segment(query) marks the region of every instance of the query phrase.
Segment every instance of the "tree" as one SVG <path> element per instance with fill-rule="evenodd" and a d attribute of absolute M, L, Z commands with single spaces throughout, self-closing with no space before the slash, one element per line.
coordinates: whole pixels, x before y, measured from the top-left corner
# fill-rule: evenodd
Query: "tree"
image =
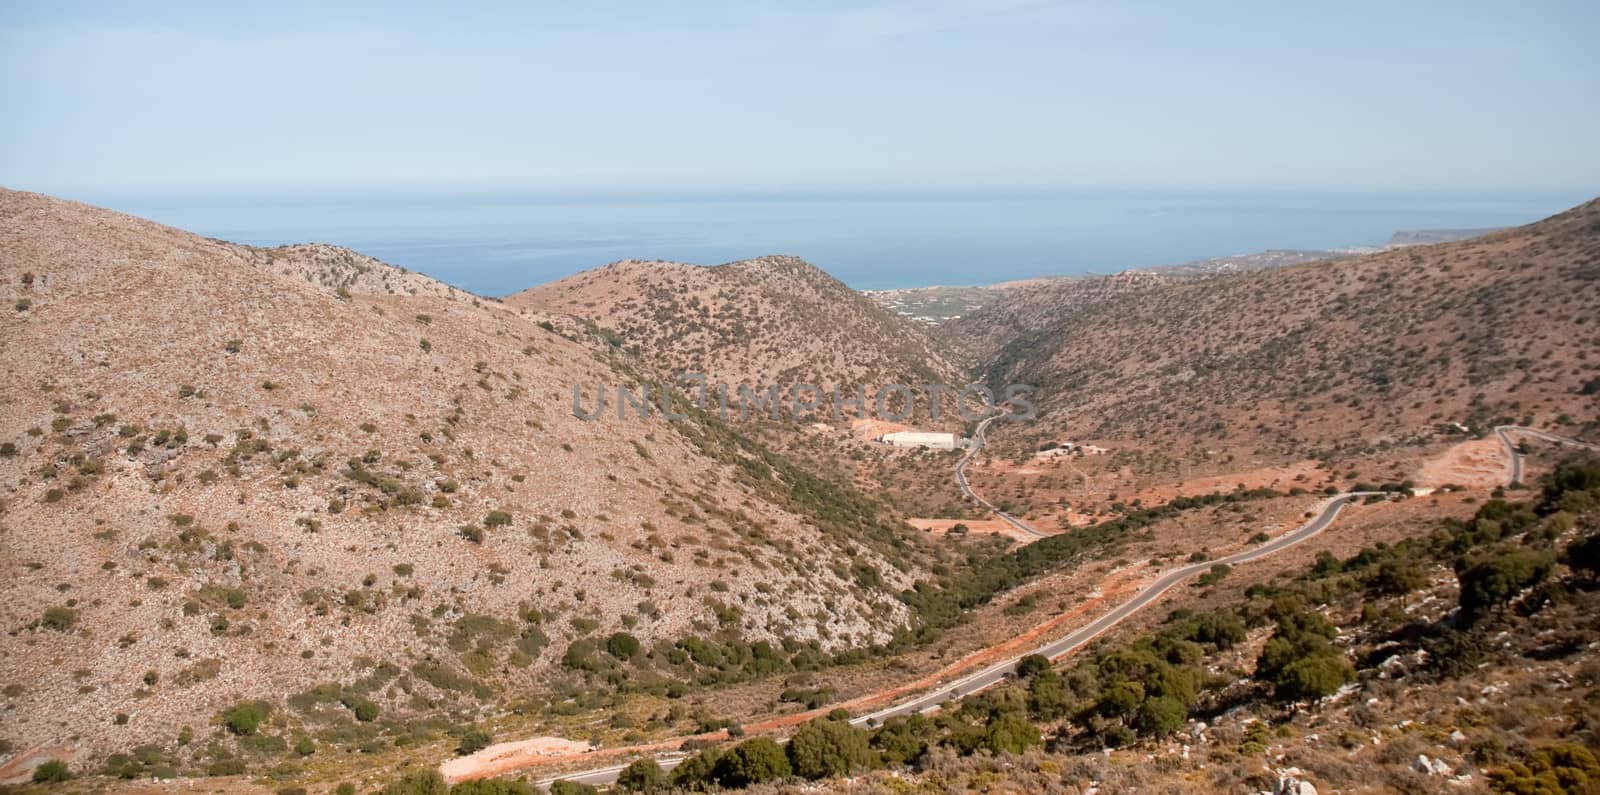
<path fill-rule="evenodd" d="M 1458 578 L 1460 585 L 1460 608 L 1470 621 L 1489 609 L 1505 604 L 1524 589 L 1540 582 L 1551 572 L 1553 562 L 1549 555 L 1534 550 L 1518 547 L 1488 554 L 1458 570 Z"/>
<path fill-rule="evenodd" d="M 618 774 L 617 784 L 624 791 L 649 793 L 667 786 L 667 775 L 655 760 L 646 758 L 634 761 Z"/>
<path fill-rule="evenodd" d="M 1588 535 L 1573 541 L 1566 548 L 1568 564 L 1575 569 L 1586 571 L 1591 575 L 1600 574 L 1600 535 Z"/>
<path fill-rule="evenodd" d="M 985 731 L 982 742 L 983 747 L 996 754 L 1004 753 L 1019 754 L 1043 744 L 1038 728 L 1022 716 L 1012 713 L 1007 713 L 990 721 Z"/>
<path fill-rule="evenodd" d="M 1119 680 L 1104 689 L 1096 705 L 1099 714 L 1108 718 L 1120 718 L 1133 714 L 1145 697 L 1143 685 L 1126 680 Z"/>
<path fill-rule="evenodd" d="M 1017 662 L 1015 670 L 1018 678 L 1029 679 L 1043 672 L 1050 671 L 1052 667 L 1048 658 L 1038 654 L 1030 654 L 1023 657 Z"/>
<path fill-rule="evenodd" d="M 1383 595 L 1402 596 L 1428 584 L 1428 576 L 1415 562 L 1408 559 L 1391 558 L 1382 562 L 1369 581 L 1369 586 L 1377 593 Z"/>
<path fill-rule="evenodd" d="M 70 768 L 65 761 L 57 759 L 50 759 L 37 766 L 32 773 L 32 780 L 37 783 L 51 783 L 67 781 L 71 777 Z"/>
<path fill-rule="evenodd" d="M 1275 693 L 1279 698 L 1286 700 L 1308 700 L 1322 698 L 1333 694 L 1341 687 L 1355 678 L 1354 667 L 1341 653 L 1321 653 L 1298 659 L 1283 669 L 1274 681 Z"/>
<path fill-rule="evenodd" d="M 598 790 L 591 785 L 563 780 L 558 780 L 551 783 L 549 790 L 550 795 L 598 795 Z"/>
<path fill-rule="evenodd" d="M 670 776 L 670 782 L 673 787 L 691 790 L 702 789 L 712 781 L 712 773 L 719 755 L 716 749 L 708 748 L 682 762 L 673 769 Z"/>
<path fill-rule="evenodd" d="M 1147 699 L 1141 706 L 1135 721 L 1135 727 L 1143 734 L 1159 737 L 1168 736 L 1184 725 L 1188 714 L 1187 706 L 1175 698 L 1166 696 Z"/>
<path fill-rule="evenodd" d="M 783 748 L 770 738 L 757 737 L 742 742 L 719 758 L 713 770 L 713 779 L 723 787 L 740 788 L 753 784 L 782 779 L 792 775 L 792 768 Z"/>
<path fill-rule="evenodd" d="M 870 740 L 871 746 L 879 751 L 883 763 L 892 766 L 914 763 L 925 753 L 931 741 L 937 734 L 937 728 L 931 720 L 920 714 L 914 714 L 909 717 L 896 717 L 879 727 Z"/>
<path fill-rule="evenodd" d="M 844 722 L 822 719 L 817 719 L 802 725 L 791 738 L 788 747 L 788 756 L 795 774 L 810 779 L 847 775 L 867 770 L 875 765 L 876 760 L 865 732 Z"/>
<path fill-rule="evenodd" d="M 1052 670 L 1048 670 L 1035 676 L 1029 681 L 1028 694 L 1028 710 L 1034 718 L 1047 721 L 1058 719 L 1065 716 L 1072 706 L 1072 695 L 1063 677 Z"/>

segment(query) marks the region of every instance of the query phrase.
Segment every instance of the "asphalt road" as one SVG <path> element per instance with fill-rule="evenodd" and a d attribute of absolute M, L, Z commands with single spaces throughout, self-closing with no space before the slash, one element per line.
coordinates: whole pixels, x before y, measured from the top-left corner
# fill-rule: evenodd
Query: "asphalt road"
<path fill-rule="evenodd" d="M 1535 429 L 1522 426 L 1504 425 L 1493 428 L 1495 433 L 1505 447 L 1511 459 L 1512 465 L 1511 483 L 1515 484 L 1523 481 L 1524 468 L 1523 463 L 1524 457 L 1509 435 L 1513 433 L 1531 436 L 1548 442 L 1600 452 L 1600 445 L 1583 442 L 1578 440 L 1559 436 Z"/>
<path fill-rule="evenodd" d="M 1164 574 L 1127 601 L 1092 623 L 1058 640 L 1046 644 L 1026 654 L 1038 654 L 1055 659 L 1075 651 L 1158 599 L 1176 585 L 1219 564 L 1236 565 L 1268 556 L 1317 535 L 1334 521 L 1343 507 L 1352 501 L 1377 492 L 1357 492 L 1336 495 L 1324 503 L 1318 515 L 1294 530 L 1253 548 L 1223 558 L 1187 565 Z M 1014 674 L 1015 666 L 1023 655 L 1018 655 L 940 687 L 937 691 L 852 719 L 852 724 L 880 723 L 890 718 L 934 709 L 946 701 L 980 691 L 1003 681 Z"/>
<path fill-rule="evenodd" d="M 968 464 L 981 450 L 985 442 L 985 432 L 989 424 L 1006 415 L 1000 414 L 985 419 L 978 424 L 973 434 L 973 444 L 957 464 L 954 471 L 956 483 L 964 495 L 992 511 L 1001 519 L 1024 534 L 1034 538 L 1043 538 L 1047 535 L 1037 531 L 1013 516 L 999 510 L 991 503 L 977 494 L 970 486 L 965 475 L 965 469 Z"/>
<path fill-rule="evenodd" d="M 1158 599 L 1175 586 L 1220 564 L 1237 565 L 1268 556 L 1313 537 L 1331 525 L 1342 509 L 1352 501 L 1378 492 L 1356 492 L 1336 495 L 1325 502 L 1315 517 L 1294 530 L 1255 547 L 1218 559 L 1187 565 L 1165 573 L 1130 599 L 1090 624 L 1064 637 L 1026 653 L 1043 655 L 1055 659 L 1075 651 Z M 1015 665 L 1025 655 L 1018 655 L 944 685 L 934 691 L 883 709 L 853 718 L 850 722 L 855 726 L 880 723 L 890 718 L 936 709 L 945 702 L 987 689 L 1014 675 Z M 558 779 L 598 786 L 613 783 L 626 763 L 539 781 L 544 788 Z M 670 770 L 686 758 L 682 753 L 656 758 L 663 769 Z"/>
<path fill-rule="evenodd" d="M 1218 559 L 1187 565 L 1165 573 L 1128 600 L 1090 624 L 1062 638 L 1027 652 L 1056 659 L 1079 649 L 1159 599 L 1170 589 L 1218 564 L 1237 565 L 1266 557 L 1314 537 L 1333 523 L 1343 508 L 1358 499 L 1383 492 L 1349 492 L 1335 495 L 1323 503 L 1317 515 L 1294 530 L 1255 547 Z M 850 720 L 853 725 L 880 723 L 890 718 L 933 710 L 945 702 L 987 689 L 1013 676 L 1017 662 L 1026 654 L 1016 656 L 941 686 L 934 691 Z M 1523 472 L 1522 457 L 1509 433 L 1527 434 L 1550 442 L 1600 451 L 1600 446 L 1519 426 L 1498 426 L 1494 430 L 1513 459 L 1513 482 L 1520 482 Z M 965 480 L 964 467 L 980 451 L 986 426 L 999 417 L 991 417 L 977 426 L 973 446 L 956 466 L 956 480 L 964 493 L 1019 528 L 1039 537 L 1038 533 L 998 510 L 973 492 Z M 559 779 L 598 786 L 614 783 L 626 763 L 539 781 L 542 789 Z M 663 769 L 671 770 L 688 756 L 683 753 L 656 757 Z"/>

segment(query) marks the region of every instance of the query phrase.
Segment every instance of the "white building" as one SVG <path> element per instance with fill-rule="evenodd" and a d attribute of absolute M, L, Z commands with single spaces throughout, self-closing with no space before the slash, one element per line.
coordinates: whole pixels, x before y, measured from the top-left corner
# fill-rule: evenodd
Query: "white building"
<path fill-rule="evenodd" d="M 944 433 L 909 431 L 899 431 L 885 434 L 879 438 L 884 443 L 898 447 L 920 447 L 933 449 L 946 450 L 954 449 L 956 445 L 955 435 L 951 433 Z"/>

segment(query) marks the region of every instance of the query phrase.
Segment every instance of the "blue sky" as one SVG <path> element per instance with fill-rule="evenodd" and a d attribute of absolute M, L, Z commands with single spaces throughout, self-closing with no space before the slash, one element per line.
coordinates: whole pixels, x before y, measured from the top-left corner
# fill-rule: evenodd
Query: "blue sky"
<path fill-rule="evenodd" d="M 454 190 L 574 192 L 1079 189 L 1083 188 L 1594 192 L 1600 174 L 1600 12 L 1595 2 L 1253 3 L 1033 2 L 1029 0 L 934 0 L 871 3 L 599 2 L 579 3 L 366 4 L 327 9 L 320 3 L 3 3 L 0 15 L 0 185 L 65 194 Z"/>

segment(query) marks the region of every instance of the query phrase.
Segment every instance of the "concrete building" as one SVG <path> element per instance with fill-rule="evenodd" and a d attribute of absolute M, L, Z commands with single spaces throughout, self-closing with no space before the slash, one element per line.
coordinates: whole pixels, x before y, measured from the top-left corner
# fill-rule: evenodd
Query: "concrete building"
<path fill-rule="evenodd" d="M 878 438 L 884 443 L 898 447 L 920 447 L 933 449 L 946 450 L 954 449 L 956 445 L 955 435 L 951 433 L 944 433 L 909 431 L 899 431 L 885 434 Z"/>

